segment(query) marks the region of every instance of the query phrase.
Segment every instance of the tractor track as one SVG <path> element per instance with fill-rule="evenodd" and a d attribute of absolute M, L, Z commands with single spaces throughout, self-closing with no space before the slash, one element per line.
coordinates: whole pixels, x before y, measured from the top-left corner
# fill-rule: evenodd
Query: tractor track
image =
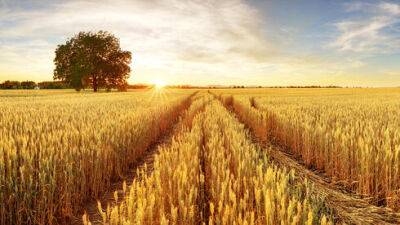
<path fill-rule="evenodd" d="M 328 207 L 334 211 L 335 218 L 335 222 L 341 224 L 383 225 L 396 224 L 400 225 L 400 213 L 395 212 L 389 208 L 376 206 L 371 204 L 355 194 L 347 191 L 344 187 L 337 184 L 331 183 L 330 179 L 320 172 L 312 170 L 306 167 L 303 162 L 290 154 L 282 147 L 273 143 L 264 143 L 257 139 L 250 127 L 246 124 L 234 110 L 231 104 L 225 104 L 226 109 L 232 113 L 249 131 L 250 137 L 255 145 L 268 152 L 271 161 L 280 167 L 294 170 L 297 178 L 302 182 L 307 181 L 313 185 L 312 193 L 316 196 L 323 197 Z M 258 110 L 252 103 L 251 106 Z"/>
<path fill-rule="evenodd" d="M 186 111 L 192 103 L 192 99 L 198 92 L 198 90 L 188 97 L 189 104 L 179 112 L 179 115 L 168 129 L 163 132 L 161 136 L 147 148 L 144 155 L 137 160 L 135 164 L 132 165 L 122 179 L 120 179 L 112 184 L 110 188 L 99 198 L 88 202 L 85 206 L 81 216 L 85 213 L 92 225 L 99 224 L 103 224 L 103 220 L 98 207 L 98 201 L 103 208 L 110 206 L 111 207 L 121 204 L 125 198 L 125 194 L 123 187 L 124 182 L 126 183 L 127 191 L 129 191 L 129 188 L 135 180 L 140 180 L 145 176 L 151 174 L 154 168 L 154 162 L 155 158 L 158 154 L 161 147 L 169 145 L 172 141 L 173 137 L 181 131 L 182 125 L 181 123 Z M 82 217 L 75 217 L 72 222 L 73 225 L 83 225 L 83 221 Z M 117 202 L 115 198 L 115 192 L 119 198 Z M 144 173 L 139 173 L 139 171 L 144 171 Z"/>

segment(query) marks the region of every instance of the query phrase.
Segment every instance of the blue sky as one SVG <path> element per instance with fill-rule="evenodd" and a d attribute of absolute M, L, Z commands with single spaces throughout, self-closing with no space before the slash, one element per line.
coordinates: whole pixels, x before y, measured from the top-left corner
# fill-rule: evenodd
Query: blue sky
<path fill-rule="evenodd" d="M 9 80 L 52 80 L 54 49 L 79 31 L 108 30 L 120 38 L 122 47 L 133 52 L 131 83 L 150 82 L 162 79 L 165 83 L 214 84 L 279 85 L 315 85 L 378 86 L 400 86 L 400 1 L 372 1 L 286 0 L 275 1 L 245 0 L 210 0 L 202 1 L 156 0 L 147 1 L 139 0 L 104 0 L 38 1 L 0 0 L 0 81 Z"/>

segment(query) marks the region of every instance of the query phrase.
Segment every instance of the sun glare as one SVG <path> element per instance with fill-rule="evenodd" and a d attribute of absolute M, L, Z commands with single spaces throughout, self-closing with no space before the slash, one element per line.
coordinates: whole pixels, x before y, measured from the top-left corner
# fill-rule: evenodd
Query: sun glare
<path fill-rule="evenodd" d="M 162 80 L 154 80 L 153 83 L 155 86 L 155 87 L 159 89 L 165 87 L 166 85 L 166 83 Z"/>

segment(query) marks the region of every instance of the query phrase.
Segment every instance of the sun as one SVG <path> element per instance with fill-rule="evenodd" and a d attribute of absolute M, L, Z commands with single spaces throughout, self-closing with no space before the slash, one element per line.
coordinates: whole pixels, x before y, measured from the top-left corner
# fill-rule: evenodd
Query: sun
<path fill-rule="evenodd" d="M 166 86 L 166 82 L 162 80 L 161 80 L 157 79 L 159 80 L 154 80 L 153 82 L 154 86 L 158 89 L 160 89 Z"/>

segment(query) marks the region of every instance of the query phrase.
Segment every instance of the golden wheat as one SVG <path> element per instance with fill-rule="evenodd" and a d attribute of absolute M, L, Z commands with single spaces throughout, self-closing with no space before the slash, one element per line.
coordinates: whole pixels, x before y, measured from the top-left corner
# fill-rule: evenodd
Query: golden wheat
<path fill-rule="evenodd" d="M 159 148 L 160 154 L 156 156 L 152 174 L 148 176 L 144 175 L 146 168 L 137 172 L 141 174 L 142 179 L 136 179 L 130 187 L 125 199 L 121 204 L 111 208 L 108 205 L 104 211 L 100 206 L 99 210 L 103 215 L 103 222 L 106 224 L 180 224 L 184 225 L 197 224 L 201 219 L 199 214 L 198 199 L 201 180 L 199 155 L 200 151 L 202 136 L 199 119 L 196 115 L 210 99 L 210 96 L 200 97 L 194 96 L 192 105 L 185 113 L 182 120 L 170 145 Z"/>
<path fill-rule="evenodd" d="M 12 92 L 7 96 L 3 91 L 0 104 L 0 224 L 55 224 L 67 221 L 81 210 L 83 203 L 89 199 L 97 197 L 108 188 L 112 181 L 123 175 L 126 170 L 143 154 L 146 149 L 174 120 L 180 110 L 190 103 L 187 99 L 190 92 L 182 92 L 169 95 L 168 99 L 146 92 L 111 93 L 95 95 L 62 93 L 51 95 L 46 92 L 31 92 L 40 94 L 23 96 L 24 92 Z"/>
<path fill-rule="evenodd" d="M 263 153 L 252 144 L 242 125 L 216 100 L 210 101 L 209 97 L 201 102 L 207 102 L 204 111 L 199 112 L 194 118 L 192 125 L 175 137 L 171 145 L 160 149 L 160 153 L 156 158 L 153 173 L 143 179 L 134 182 L 123 203 L 105 211 L 101 209 L 105 224 L 252 224 L 332 224 L 327 216 L 311 203 L 307 195 L 306 187 L 297 183 L 292 172 L 281 170 L 269 163 L 266 153 Z"/>
<path fill-rule="evenodd" d="M 315 206 L 319 204 L 310 204 L 308 196 L 303 199 L 293 193 L 298 192 L 307 193 L 306 188 L 295 181 L 295 175 L 272 165 L 267 158 L 267 154 L 256 147 L 251 141 L 242 124 L 237 121 L 219 102 L 215 102 L 206 109 L 203 123 L 206 142 L 206 163 L 207 167 L 205 176 L 210 188 L 210 204 L 211 212 L 208 224 L 318 224 L 324 221 L 329 223 L 326 216 Z M 229 98 L 223 102 L 230 102 Z"/>
<path fill-rule="evenodd" d="M 355 89 L 331 90 L 327 89 L 317 90 L 273 90 L 269 89 L 267 94 L 255 91 L 250 93 L 239 92 L 234 96 L 232 105 L 245 121 L 255 132 L 260 139 L 266 141 L 272 141 L 285 146 L 291 151 L 302 158 L 307 165 L 324 171 L 336 181 L 345 185 L 360 194 L 373 197 L 374 203 L 386 205 L 395 209 L 400 209 L 400 145 L 399 118 L 400 94 L 398 89 Z"/>

